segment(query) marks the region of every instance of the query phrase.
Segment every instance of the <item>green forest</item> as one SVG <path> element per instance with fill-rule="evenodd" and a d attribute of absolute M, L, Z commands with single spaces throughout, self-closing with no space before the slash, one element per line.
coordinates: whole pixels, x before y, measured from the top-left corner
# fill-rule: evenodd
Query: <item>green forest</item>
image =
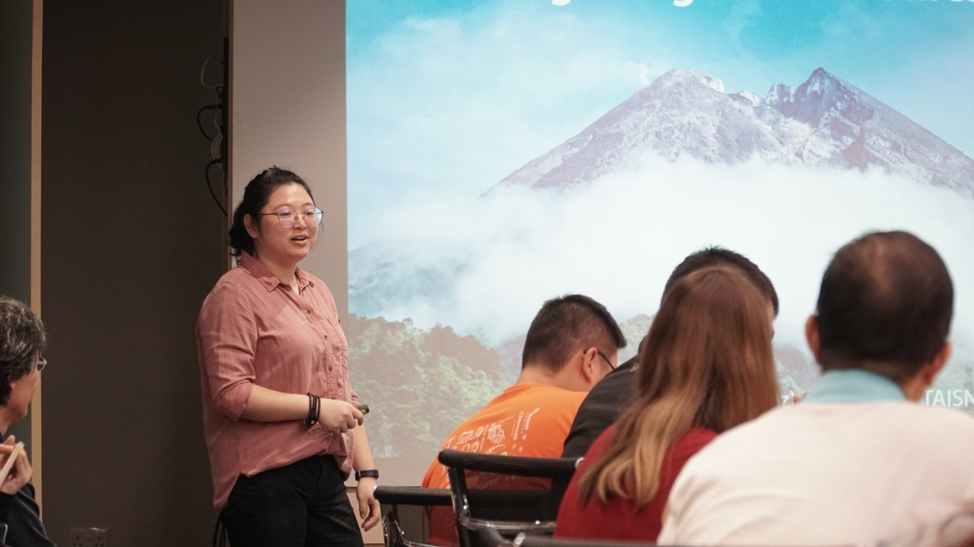
<path fill-rule="evenodd" d="M 414 327 L 410 320 L 388 321 L 382 318 L 367 318 L 351 315 L 342 325 L 349 343 L 352 383 L 361 401 L 370 405 L 369 436 L 375 457 L 398 457 L 406 454 L 435 453 L 448 434 L 465 419 L 477 411 L 509 385 L 503 378 L 501 357 L 497 352 L 485 347 L 474 336 L 459 336 L 452 328 L 437 326 L 425 331 Z"/>
<path fill-rule="evenodd" d="M 370 405 L 369 436 L 374 455 L 381 458 L 400 457 L 409 454 L 433 454 L 457 425 L 476 412 L 515 381 L 520 367 L 520 354 L 524 341 L 523 336 L 508 341 L 497 350 L 487 347 L 472 335 L 461 336 L 448 326 L 436 326 L 428 330 L 415 327 L 409 319 L 397 321 L 351 315 L 342 325 L 349 344 L 352 383 L 361 401 Z M 974 371 L 969 363 L 954 362 L 940 375 L 926 402 L 974 410 L 974 396 L 964 387 L 974 385 Z M 808 362 L 802 352 L 793 348 L 775 347 L 775 358 L 783 395 L 799 394 L 809 387 L 818 375 L 818 365 Z M 620 364 L 637 353 L 639 343 L 653 321 L 650 315 L 638 315 L 620 324 L 628 342 L 627 347 L 619 352 L 618 360 Z"/>
<path fill-rule="evenodd" d="M 369 436 L 375 457 L 399 457 L 406 454 L 434 453 L 454 428 L 515 382 L 520 366 L 520 354 L 524 340 L 523 336 L 510 341 L 499 351 L 486 347 L 474 335 L 460 336 L 449 326 L 436 326 L 428 330 L 416 328 L 410 320 L 389 321 L 381 317 L 367 318 L 352 314 L 342 324 L 349 346 L 352 382 L 361 401 L 370 405 Z M 648 330 L 652 317 L 645 315 L 638 315 L 620 325 L 628 341 L 627 347 L 619 352 L 619 364 L 635 355 L 639 342 Z"/>

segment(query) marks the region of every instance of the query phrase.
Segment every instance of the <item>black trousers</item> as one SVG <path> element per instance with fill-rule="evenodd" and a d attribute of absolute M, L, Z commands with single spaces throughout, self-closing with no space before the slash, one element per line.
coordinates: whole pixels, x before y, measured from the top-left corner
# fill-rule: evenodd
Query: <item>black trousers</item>
<path fill-rule="evenodd" d="M 227 532 L 231 547 L 325 547 L 363 547 L 363 539 L 347 496 L 343 476 L 333 456 L 314 456 L 283 467 L 266 471 L 251 477 L 240 476 L 231 492 L 228 502 L 220 517 Z"/>

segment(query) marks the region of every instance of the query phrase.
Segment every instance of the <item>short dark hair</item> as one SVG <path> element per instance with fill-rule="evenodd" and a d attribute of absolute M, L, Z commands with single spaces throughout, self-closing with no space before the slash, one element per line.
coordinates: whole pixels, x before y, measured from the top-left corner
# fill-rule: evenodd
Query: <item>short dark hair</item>
<path fill-rule="evenodd" d="M 909 232 L 871 232 L 843 246 L 835 255 L 824 274 L 817 304 L 817 320 L 820 344 L 819 359 L 823 369 L 860 368 L 883 374 L 899 384 L 914 377 L 942 348 L 949 331 L 953 313 L 953 286 L 947 267 L 935 249 Z"/>
<path fill-rule="evenodd" d="M 313 195 L 309 186 L 302 178 L 290 171 L 274 166 L 263 171 L 248 183 L 245 189 L 243 199 L 234 212 L 232 224 L 228 233 L 228 243 L 232 250 L 232 255 L 239 260 L 243 252 L 254 255 L 254 240 L 247 231 L 244 220 L 245 216 L 249 215 L 256 220 L 260 219 L 258 215 L 263 207 L 267 205 L 270 196 L 276 188 L 288 184 L 298 184 L 303 187 L 314 202 Z"/>
<path fill-rule="evenodd" d="M 687 275 L 704 268 L 726 264 L 736 267 L 742 271 L 748 279 L 772 304 L 774 315 L 777 316 L 779 311 L 779 298 L 770 280 L 752 261 L 740 254 L 717 246 L 710 246 L 688 256 L 673 270 L 664 288 L 664 297 L 677 282 Z"/>
<path fill-rule="evenodd" d="M 526 338 L 522 358 L 522 369 L 529 363 L 537 364 L 555 373 L 559 372 L 562 368 L 575 353 L 593 347 L 605 353 L 615 353 L 626 346 L 626 340 L 618 324 L 604 306 L 588 296 L 572 294 L 546 301 L 531 323 Z"/>
<path fill-rule="evenodd" d="M 46 334 L 43 325 L 30 308 L 18 301 L 4 296 L 0 296 L 0 406 L 7 405 L 11 392 L 11 383 L 27 375 L 34 367 L 37 354 L 44 351 L 46 347 Z"/>

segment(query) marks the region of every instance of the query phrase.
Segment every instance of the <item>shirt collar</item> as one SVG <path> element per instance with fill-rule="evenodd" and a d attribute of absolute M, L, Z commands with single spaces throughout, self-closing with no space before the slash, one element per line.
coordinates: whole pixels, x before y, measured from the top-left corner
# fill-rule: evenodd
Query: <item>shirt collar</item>
<path fill-rule="evenodd" d="M 810 394 L 802 400 L 802 404 L 852 403 L 880 401 L 905 401 L 906 399 L 900 387 L 894 382 L 888 378 L 879 374 L 860 369 L 841 369 L 826 372 L 818 379 L 810 390 Z"/>
<path fill-rule="evenodd" d="M 314 282 L 310 280 L 305 272 L 298 267 L 296 267 L 296 276 L 298 280 L 299 284 L 299 288 L 302 290 L 309 286 L 314 288 Z"/>
<path fill-rule="evenodd" d="M 272 291 L 278 287 L 285 284 L 262 263 L 250 254 L 242 251 L 239 265 L 247 270 L 257 279 L 263 284 L 268 292 Z M 314 288 L 314 283 L 310 280 L 305 272 L 299 268 L 296 268 L 296 276 L 298 280 L 300 291 L 309 286 Z"/>

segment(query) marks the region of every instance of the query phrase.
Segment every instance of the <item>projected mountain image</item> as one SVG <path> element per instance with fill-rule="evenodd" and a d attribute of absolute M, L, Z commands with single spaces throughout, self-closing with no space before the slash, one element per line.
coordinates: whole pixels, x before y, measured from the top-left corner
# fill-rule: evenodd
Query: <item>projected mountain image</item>
<path fill-rule="evenodd" d="M 897 229 L 974 235 L 974 160 L 902 114 L 821 67 L 796 88 L 778 83 L 763 97 L 749 91 L 725 93 L 721 80 L 692 69 L 675 69 L 664 74 L 558 146 L 536 157 L 497 183 L 464 200 L 448 196 L 437 202 L 406 202 L 387 219 L 390 235 L 349 252 L 349 292 L 351 319 L 344 327 L 349 340 L 355 386 L 363 400 L 384 401 L 383 426 L 370 434 L 379 457 L 433 452 L 453 427 L 513 382 L 519 371 L 524 332 L 543 300 L 570 292 L 589 294 L 609 306 L 630 341 L 619 362 L 631 356 L 651 323 L 666 278 L 683 256 L 715 243 L 752 257 L 777 286 L 782 304 L 774 342 L 783 394 L 805 390 L 819 373 L 803 342 L 803 321 L 813 309 L 822 270 L 837 247 L 867 230 Z M 974 337 L 954 326 L 955 357 L 926 402 L 974 410 Z M 972 267 L 967 249 L 936 244 L 950 266 Z"/>
<path fill-rule="evenodd" d="M 974 161 L 930 132 L 864 92 L 820 68 L 796 88 L 777 83 L 763 99 L 751 91 L 726 94 L 722 81 L 692 69 L 675 69 L 662 76 L 560 146 L 535 159 L 500 182 L 499 186 L 523 186 L 537 189 L 566 188 L 589 182 L 626 164 L 649 151 L 671 160 L 686 155 L 708 163 L 734 164 L 757 157 L 773 163 L 854 169 L 881 168 L 917 181 L 951 189 L 967 196 L 974 196 Z"/>
<path fill-rule="evenodd" d="M 555 189 L 568 190 L 588 184 L 617 171 L 629 169 L 646 157 L 655 155 L 670 161 L 686 156 L 707 164 L 730 165 L 757 159 L 772 164 L 846 170 L 863 170 L 874 168 L 923 184 L 949 189 L 964 197 L 974 197 L 974 161 L 914 122 L 858 89 L 820 68 L 796 88 L 776 84 L 764 99 L 749 91 L 725 94 L 722 81 L 692 69 L 677 69 L 666 73 L 563 144 L 524 165 L 486 192 L 485 198 L 502 188 Z M 427 302 L 449 301 L 456 282 L 469 272 L 474 249 L 465 243 L 420 241 L 391 238 L 353 250 L 349 256 L 351 310 L 371 317 L 400 307 L 409 308 L 417 297 Z"/>

